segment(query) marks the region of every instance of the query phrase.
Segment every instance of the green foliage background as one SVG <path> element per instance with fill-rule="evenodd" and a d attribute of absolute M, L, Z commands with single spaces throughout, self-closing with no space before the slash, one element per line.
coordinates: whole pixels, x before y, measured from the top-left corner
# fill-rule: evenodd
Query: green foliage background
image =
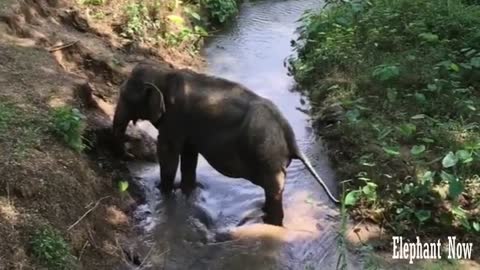
<path fill-rule="evenodd" d="M 296 55 L 290 59 L 290 70 L 313 104 L 312 114 L 316 117 L 320 133 L 338 148 L 342 154 L 336 157 L 341 175 L 346 179 L 353 179 L 345 202 L 354 216 L 379 222 L 397 233 L 436 234 L 448 229 L 464 232 L 466 236 L 480 233 L 480 87 L 480 7 L 472 1 L 448 0 L 354 0 L 350 1 L 334 1 L 325 10 L 307 13 L 302 17 L 298 40 L 294 44 Z M 333 107 L 342 112 L 332 120 L 328 110 Z"/>

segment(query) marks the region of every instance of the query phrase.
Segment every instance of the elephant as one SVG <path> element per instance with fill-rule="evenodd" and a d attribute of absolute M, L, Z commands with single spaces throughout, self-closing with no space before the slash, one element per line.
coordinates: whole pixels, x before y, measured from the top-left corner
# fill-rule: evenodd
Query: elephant
<path fill-rule="evenodd" d="M 113 133 L 120 143 L 130 121 L 144 120 L 149 121 L 158 129 L 157 154 L 160 167 L 160 182 L 158 187 L 163 194 L 170 195 L 174 188 L 174 181 L 179 163 L 181 175 L 180 190 L 188 196 L 196 186 L 196 171 L 198 156 L 202 155 L 213 168 L 225 176 L 233 178 L 243 178 L 264 189 L 265 200 L 263 221 L 268 224 L 283 226 L 283 212 L 282 199 L 287 168 L 293 159 L 300 159 L 308 170 L 323 187 L 332 201 L 339 203 L 315 171 L 306 156 L 300 151 L 292 128 L 273 102 L 255 93 L 241 84 L 225 79 L 185 69 L 176 69 L 166 65 L 154 65 L 139 63 L 133 69 L 121 87 L 113 122 Z"/>

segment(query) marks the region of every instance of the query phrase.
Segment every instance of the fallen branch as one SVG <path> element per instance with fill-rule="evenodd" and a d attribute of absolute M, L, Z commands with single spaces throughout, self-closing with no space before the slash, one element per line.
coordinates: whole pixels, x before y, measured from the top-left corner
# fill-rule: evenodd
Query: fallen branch
<path fill-rule="evenodd" d="M 104 196 L 106 197 L 101 198 L 97 201 L 93 207 L 88 210 L 74 223 L 68 227 L 67 231 L 69 231 L 70 230 L 80 222 L 91 212 L 99 205 L 101 201 L 105 199 L 111 197 L 109 196 Z"/>
<path fill-rule="evenodd" d="M 59 50 L 61 50 L 69 47 L 72 46 L 78 42 L 78 40 L 65 44 L 57 45 L 47 49 L 47 51 L 52 52 Z"/>
<path fill-rule="evenodd" d="M 78 260 L 80 262 L 82 258 L 84 252 L 86 248 L 89 243 L 88 239 L 83 246 L 80 252 Z"/>

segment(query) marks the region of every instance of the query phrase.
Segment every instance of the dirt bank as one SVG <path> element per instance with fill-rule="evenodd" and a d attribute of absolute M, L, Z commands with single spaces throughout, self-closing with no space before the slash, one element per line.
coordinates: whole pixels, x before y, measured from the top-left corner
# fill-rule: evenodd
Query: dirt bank
<path fill-rule="evenodd" d="M 108 147 L 109 129 L 118 87 L 134 64 L 139 61 L 154 61 L 172 60 L 178 66 L 200 66 L 197 57 L 160 46 L 152 47 L 120 37 L 114 27 L 122 18 L 112 19 L 109 23 L 93 21 L 86 17 L 88 7 L 79 5 L 76 1 L 26 0 L 5 2 L 0 5 L 0 150 L 0 240 L 0 269 L 37 269 L 44 263 L 33 255 L 31 243 L 38 229 L 49 228 L 57 230 L 71 248 L 73 258 L 67 268 L 92 269 L 122 269 L 128 264 L 139 264 L 142 257 L 141 247 L 134 252 L 129 252 L 127 247 L 136 248 L 136 243 L 132 242 L 134 234 L 128 212 L 135 200 L 141 200 L 134 185 L 130 185 L 131 196 L 121 193 L 116 186 L 119 181 L 130 180 L 125 166 L 111 157 Z M 67 105 L 79 108 L 86 117 L 87 126 L 84 134 L 90 148 L 81 153 L 72 150 L 52 132 L 51 121 L 52 109 Z M 150 140 L 145 141 L 143 133 L 130 129 L 131 143 L 139 158 L 154 159 L 152 148 L 154 142 Z M 103 7 L 106 14 L 116 14 L 113 0 Z M 134 258 L 128 254 L 140 254 Z"/>

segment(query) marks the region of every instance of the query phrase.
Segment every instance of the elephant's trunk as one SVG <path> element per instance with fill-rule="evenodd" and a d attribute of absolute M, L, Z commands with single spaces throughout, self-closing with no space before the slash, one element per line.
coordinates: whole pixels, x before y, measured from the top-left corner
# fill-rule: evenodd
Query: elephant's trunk
<path fill-rule="evenodd" d="M 125 147 L 124 142 L 125 144 L 125 134 L 127 126 L 131 119 L 127 108 L 121 98 L 119 102 L 116 107 L 113 122 L 113 136 L 116 153 L 121 156 L 125 156 L 126 154 Z"/>

